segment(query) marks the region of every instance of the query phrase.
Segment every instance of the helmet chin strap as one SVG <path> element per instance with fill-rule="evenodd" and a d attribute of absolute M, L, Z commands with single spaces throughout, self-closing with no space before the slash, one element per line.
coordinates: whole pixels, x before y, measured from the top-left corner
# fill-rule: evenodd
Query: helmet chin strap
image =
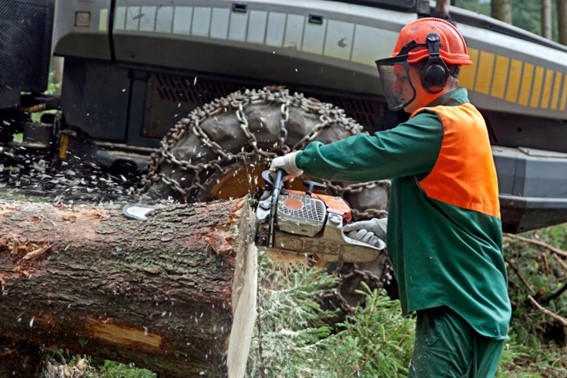
<path fill-rule="evenodd" d="M 416 89 L 416 94 L 412 100 L 404 107 L 404 109 L 411 105 L 415 103 L 418 98 L 419 100 L 419 105 L 414 109 L 408 112 L 408 113 L 412 114 L 416 112 L 416 111 L 425 107 L 432 106 L 433 102 L 444 94 L 452 90 L 448 88 L 444 88 L 442 91 L 435 93 L 428 92 L 423 89 Z"/>
<path fill-rule="evenodd" d="M 404 103 L 400 108 L 400 109 L 404 109 L 411 105 L 416 99 L 417 97 L 417 89 L 413 85 L 412 83 L 413 94 L 412 98 Z M 412 112 L 407 112 L 410 113 Z"/>
<path fill-rule="evenodd" d="M 405 101 L 401 108 L 402 108 L 408 113 L 413 114 L 417 110 L 429 106 L 438 98 L 444 94 L 450 91 L 455 88 L 450 88 L 446 85 L 437 92 L 433 92 L 429 91 L 425 88 L 421 82 L 414 84 L 414 80 L 410 78 L 409 82 L 412 88 L 413 92 L 413 97 L 407 101 Z M 416 67 L 413 65 L 409 65 L 409 71 L 414 70 L 413 76 L 415 76 L 421 72 L 420 68 Z M 412 109 L 406 111 L 407 107 L 411 107 Z M 409 76 L 411 74 L 408 72 Z"/>

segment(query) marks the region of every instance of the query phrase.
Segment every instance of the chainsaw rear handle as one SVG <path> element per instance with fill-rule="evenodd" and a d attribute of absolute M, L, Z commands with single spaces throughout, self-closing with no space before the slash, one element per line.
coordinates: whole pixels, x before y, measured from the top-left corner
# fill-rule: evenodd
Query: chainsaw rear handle
<path fill-rule="evenodd" d="M 284 179 L 287 174 L 283 169 L 277 169 L 275 172 L 270 170 L 266 170 L 262 172 L 262 177 L 268 186 L 271 186 L 271 206 L 273 210 L 277 204 L 277 202 L 280 193 L 283 187 Z"/>
<path fill-rule="evenodd" d="M 277 169 L 275 172 L 270 170 L 266 170 L 262 172 L 262 176 L 266 183 L 273 188 L 276 188 L 284 185 L 281 183 L 285 182 L 287 174 L 283 169 Z M 309 180 L 303 181 L 303 185 L 307 188 L 306 195 L 310 196 L 315 191 L 326 191 L 327 187 L 326 185 L 318 182 Z M 272 177 L 272 173 L 274 174 Z"/>
<path fill-rule="evenodd" d="M 314 190 L 326 191 L 327 187 L 326 185 L 318 182 L 309 180 L 304 180 L 303 185 L 307 187 L 306 196 L 311 196 Z"/>
<path fill-rule="evenodd" d="M 274 171 L 266 170 L 262 172 L 262 176 L 265 181 L 267 185 L 265 186 L 271 186 L 271 196 L 269 209 L 265 208 L 262 210 L 269 211 L 270 217 L 268 237 L 269 243 L 271 246 L 273 243 L 275 230 L 274 227 L 274 220 L 276 215 L 277 207 L 279 196 L 283 187 L 284 178 L 288 174 L 282 169 L 278 169 Z M 258 205 L 262 208 L 262 202 Z M 265 201 L 263 205 L 267 205 Z M 271 174 L 273 173 L 273 179 Z"/>
<path fill-rule="evenodd" d="M 275 212 L 277 205 L 279 196 L 283 186 L 284 179 L 287 173 L 283 170 L 278 168 L 275 172 L 273 186 L 271 205 L 272 205 L 272 211 Z"/>

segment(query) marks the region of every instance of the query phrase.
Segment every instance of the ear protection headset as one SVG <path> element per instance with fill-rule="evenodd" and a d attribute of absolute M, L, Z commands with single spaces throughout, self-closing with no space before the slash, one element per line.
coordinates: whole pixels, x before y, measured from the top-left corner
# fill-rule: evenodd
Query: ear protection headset
<path fill-rule="evenodd" d="M 442 91 L 450 75 L 450 71 L 445 62 L 441 58 L 439 53 L 440 45 L 440 39 L 439 35 L 435 33 L 427 34 L 426 43 L 429 53 L 429 57 L 420 72 L 420 77 L 422 86 L 428 93 L 437 93 Z"/>

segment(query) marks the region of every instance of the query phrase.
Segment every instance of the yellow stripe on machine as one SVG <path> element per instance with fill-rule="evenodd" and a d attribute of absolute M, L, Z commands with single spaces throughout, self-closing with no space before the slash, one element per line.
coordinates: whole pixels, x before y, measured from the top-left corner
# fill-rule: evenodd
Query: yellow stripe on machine
<path fill-rule="evenodd" d="M 494 73 L 494 77 L 492 85 L 491 94 L 493 96 L 502 99 L 505 93 L 510 59 L 506 57 L 498 55 L 496 58 L 496 65 Z"/>
<path fill-rule="evenodd" d="M 475 86 L 474 88 L 477 92 L 485 94 L 489 94 L 492 80 L 493 69 L 494 69 L 495 54 L 483 51 L 481 51 L 480 54 L 479 64 Z"/>
<path fill-rule="evenodd" d="M 536 108 L 565 111 L 567 107 L 567 76 L 561 72 L 542 66 L 538 66 L 515 59 L 481 50 L 470 48 L 468 52 L 474 64 L 470 66 L 463 66 L 459 79 L 460 86 L 496 98 L 520 105 Z"/>
<path fill-rule="evenodd" d="M 459 82 L 462 87 L 473 90 L 476 73 L 479 53 L 479 50 L 473 48 L 469 48 L 468 51 L 470 57 L 473 62 L 473 65 L 465 66 L 462 67 L 461 72 L 459 76 Z"/>
<path fill-rule="evenodd" d="M 556 110 L 558 106 L 559 96 L 561 87 L 562 79 L 562 74 L 559 72 L 555 72 L 555 81 L 552 99 L 551 106 L 551 110 Z"/>
<path fill-rule="evenodd" d="M 560 111 L 565 111 L 567 102 L 567 73 L 564 77 L 563 85 L 563 89 L 561 101 Z"/>
<path fill-rule="evenodd" d="M 546 69 L 544 85 L 542 96 L 541 104 L 540 105 L 542 109 L 548 109 L 551 96 L 552 87 L 553 83 L 553 75 L 554 71 L 550 69 Z"/>
<path fill-rule="evenodd" d="M 532 64 L 525 64 L 524 66 L 523 73 L 521 81 L 520 95 L 518 101 L 519 105 L 527 106 L 528 104 L 531 87 L 532 83 L 534 67 Z"/>
<path fill-rule="evenodd" d="M 510 65 L 508 85 L 506 93 L 506 100 L 510 102 L 516 103 L 518 96 L 521 80 L 521 76 L 523 63 L 521 61 L 513 59 Z"/>
<path fill-rule="evenodd" d="M 531 95 L 530 107 L 534 108 L 538 107 L 540 102 L 542 91 L 543 78 L 544 70 L 542 66 L 536 66 L 535 71 L 534 82 Z"/>

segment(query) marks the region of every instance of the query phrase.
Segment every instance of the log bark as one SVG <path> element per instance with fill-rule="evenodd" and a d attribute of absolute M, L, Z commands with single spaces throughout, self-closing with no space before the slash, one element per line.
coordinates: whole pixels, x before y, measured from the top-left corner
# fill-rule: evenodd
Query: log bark
<path fill-rule="evenodd" d="M 65 205 L 0 201 L 0 336 L 15 343 L 23 342 L 47 348 L 65 348 L 72 352 L 110 359 L 147 368 L 165 377 L 218 376 L 237 376 L 247 358 L 249 338 L 255 317 L 256 263 L 253 245 L 253 216 L 245 198 L 235 201 L 169 206 L 150 213 L 145 221 L 129 220 L 122 216 L 121 206 Z M 5 363 L 11 354 L 6 351 L 0 355 L 0 366 Z M 234 369 L 229 372 L 227 357 L 230 353 Z M 233 330 L 234 319 L 240 319 L 238 328 Z M 241 314 L 233 313 L 239 306 Z M 238 305 L 242 296 L 244 305 Z"/>

